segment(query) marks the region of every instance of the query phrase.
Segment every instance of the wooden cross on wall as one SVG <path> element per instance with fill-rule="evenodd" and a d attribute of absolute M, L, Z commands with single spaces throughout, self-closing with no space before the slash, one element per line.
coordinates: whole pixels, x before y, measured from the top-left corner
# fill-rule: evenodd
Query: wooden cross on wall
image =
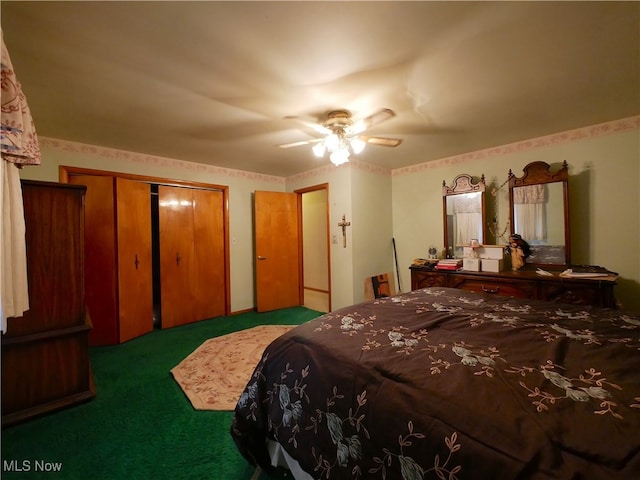
<path fill-rule="evenodd" d="M 346 222 L 346 217 L 343 213 L 342 220 L 342 221 L 338 223 L 338 226 L 342 228 L 343 240 L 343 248 L 346 248 L 346 227 L 351 225 L 351 222 Z"/>

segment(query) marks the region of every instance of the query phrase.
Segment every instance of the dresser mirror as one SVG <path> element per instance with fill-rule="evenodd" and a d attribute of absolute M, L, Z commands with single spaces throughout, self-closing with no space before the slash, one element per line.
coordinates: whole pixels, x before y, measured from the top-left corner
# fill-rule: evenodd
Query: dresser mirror
<path fill-rule="evenodd" d="M 447 186 L 444 180 L 442 189 L 443 195 L 444 242 L 446 254 L 456 258 L 461 258 L 463 253 L 463 247 L 470 245 L 472 240 L 478 240 L 481 244 L 485 242 L 485 179 L 484 174 L 477 183 L 473 183 L 473 177 L 467 174 L 462 174 L 455 177 L 451 187 Z"/>
<path fill-rule="evenodd" d="M 524 167 L 523 177 L 517 177 L 509 170 L 510 232 L 521 236 L 530 246 L 531 254 L 524 262 L 536 265 L 570 265 L 570 235 L 568 181 L 568 166 L 565 160 L 559 170 L 553 172 L 550 165 L 544 162 L 539 161 L 530 163 Z"/>

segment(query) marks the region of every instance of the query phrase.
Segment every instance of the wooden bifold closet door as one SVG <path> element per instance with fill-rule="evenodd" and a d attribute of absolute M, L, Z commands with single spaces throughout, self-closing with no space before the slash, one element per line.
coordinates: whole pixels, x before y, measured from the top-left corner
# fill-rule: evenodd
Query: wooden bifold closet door
<path fill-rule="evenodd" d="M 86 295 L 87 307 L 93 326 L 90 339 L 92 345 L 104 345 L 124 342 L 153 330 L 153 307 L 152 284 L 150 184 L 109 176 L 87 175 L 74 175 L 69 177 L 69 183 L 87 185 L 86 199 L 85 231 Z"/>
<path fill-rule="evenodd" d="M 151 211 L 150 188 L 149 184 L 120 178 L 116 178 L 117 243 L 118 249 L 117 269 L 118 273 L 119 323 L 119 336 L 121 342 L 140 336 L 153 330 L 152 256 Z"/>
<path fill-rule="evenodd" d="M 161 300 L 161 327 L 166 328 L 224 315 L 225 311 L 225 261 L 224 242 L 223 195 L 221 191 L 159 185 L 158 190 L 159 218 L 160 270 Z"/>

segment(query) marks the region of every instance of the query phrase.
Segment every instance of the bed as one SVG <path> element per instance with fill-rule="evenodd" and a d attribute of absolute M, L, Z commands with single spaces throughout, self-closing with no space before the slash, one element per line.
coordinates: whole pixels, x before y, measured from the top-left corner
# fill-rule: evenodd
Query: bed
<path fill-rule="evenodd" d="M 267 471 L 277 465 L 290 469 L 296 479 L 597 479 L 640 479 L 640 315 L 621 311 L 546 302 L 535 302 L 444 288 L 428 288 L 374 300 L 325 314 L 284 334 L 268 346 L 239 400 L 233 416 L 231 434 L 242 456 Z"/>

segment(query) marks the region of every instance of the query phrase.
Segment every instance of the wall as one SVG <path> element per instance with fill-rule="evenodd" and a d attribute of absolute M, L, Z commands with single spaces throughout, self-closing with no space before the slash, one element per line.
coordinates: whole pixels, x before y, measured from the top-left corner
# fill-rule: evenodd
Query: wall
<path fill-rule="evenodd" d="M 62 165 L 159 177 L 229 186 L 229 192 L 231 311 L 235 312 L 255 308 L 254 289 L 253 204 L 252 193 L 257 190 L 284 191 L 285 183 L 283 178 L 215 167 L 159 157 L 137 154 L 129 152 L 50 139 L 41 137 L 42 164 L 38 166 L 26 167 L 21 171 L 21 178 L 48 181 L 58 181 L 58 166 Z"/>
<path fill-rule="evenodd" d="M 465 173 L 478 177 L 484 173 L 487 182 L 488 218 L 493 216 L 493 204 L 497 203 L 499 230 L 504 228 L 508 219 L 508 190 L 506 185 L 500 190 L 495 198 L 491 198 L 491 189 L 500 187 L 506 180 L 510 169 L 517 176 L 521 176 L 523 167 L 532 161 L 543 161 L 558 167 L 564 159 L 569 165 L 569 179 L 572 263 L 599 265 L 619 273 L 620 277 L 616 290 L 618 299 L 624 308 L 640 311 L 640 191 L 638 187 L 640 176 L 640 116 L 558 134 L 396 170 L 392 172 L 392 201 L 393 231 L 397 243 L 403 284 L 409 285 L 410 277 L 408 267 L 414 257 L 426 257 L 429 246 L 443 247 L 443 232 L 441 188 L 443 180 L 450 184 L 457 174 Z"/>
<path fill-rule="evenodd" d="M 329 184 L 330 233 L 335 240 L 330 247 L 332 304 L 333 310 L 362 300 L 364 277 L 393 270 L 392 237 L 396 242 L 403 292 L 410 289 L 409 266 L 414 257 L 426 257 L 429 246 L 443 248 L 442 202 L 441 189 L 443 180 L 450 184 L 457 174 L 485 175 L 487 183 L 487 217 L 491 219 L 496 204 L 500 231 L 505 227 L 508 216 L 508 191 L 505 185 L 493 198 L 490 190 L 500 187 L 506 180 L 510 169 L 519 177 L 525 164 L 541 160 L 557 166 L 565 159 L 569 165 L 573 263 L 600 265 L 620 273 L 617 295 L 624 308 L 640 311 L 640 116 L 426 163 L 389 172 L 369 166 L 365 161 L 354 161 L 339 167 L 330 164 L 286 179 L 73 143 L 40 138 L 44 165 L 22 169 L 21 178 L 58 181 L 58 164 L 227 185 L 230 193 L 231 309 L 237 311 L 254 308 L 254 291 L 252 193 L 256 190 L 291 191 L 325 183 Z M 344 213 L 352 224 L 347 230 L 347 247 L 343 249 L 341 229 L 337 225 Z"/>
<path fill-rule="evenodd" d="M 391 176 L 388 170 L 372 166 L 363 161 L 353 160 L 347 164 L 337 167 L 329 165 L 298 175 L 287 178 L 286 183 L 287 192 L 324 183 L 329 183 L 329 208 L 331 241 L 331 286 L 333 310 L 356 303 L 364 301 L 364 279 L 380 273 L 393 272 L 392 249 L 393 226 L 391 204 Z M 347 247 L 343 246 L 342 228 L 338 226 L 343 214 L 351 225 L 346 227 Z"/>
<path fill-rule="evenodd" d="M 347 227 L 347 245 L 343 248 L 342 231 L 338 225 L 344 213 L 348 222 L 352 217 L 351 180 L 353 164 L 349 163 L 336 167 L 330 164 L 290 177 L 286 178 L 286 190 L 292 192 L 296 190 L 323 184 L 329 184 L 329 226 L 331 238 L 330 250 L 331 304 L 333 310 L 350 305 L 354 303 L 353 272 L 353 232 L 352 227 Z"/>
<path fill-rule="evenodd" d="M 393 227 L 391 201 L 391 179 L 389 172 L 366 167 L 366 164 L 356 164 L 353 170 L 351 191 L 352 207 L 353 262 L 354 303 L 364 301 L 364 280 L 378 274 L 387 272 L 395 279 L 392 242 L 393 236 Z"/>
<path fill-rule="evenodd" d="M 391 178 L 387 170 L 368 167 L 365 163 L 354 162 L 338 167 L 329 164 L 293 177 L 284 178 L 226 169 L 170 159 L 40 137 L 43 165 L 22 169 L 20 178 L 58 182 L 58 166 L 63 165 L 224 185 L 229 187 L 231 306 L 233 312 L 254 308 L 254 270 L 252 194 L 257 190 L 289 191 L 325 183 L 329 184 L 329 207 L 330 229 L 332 240 L 330 254 L 332 309 L 350 305 L 364 298 L 364 277 L 391 270 L 390 245 L 392 234 L 391 209 Z M 344 215 L 353 224 L 346 229 L 347 247 L 343 247 L 341 228 L 337 225 Z M 352 222 L 352 210 L 355 197 L 356 208 L 362 213 L 362 219 Z M 380 207 L 372 209 L 372 203 L 380 203 Z M 353 171 L 356 177 L 354 186 Z"/>

